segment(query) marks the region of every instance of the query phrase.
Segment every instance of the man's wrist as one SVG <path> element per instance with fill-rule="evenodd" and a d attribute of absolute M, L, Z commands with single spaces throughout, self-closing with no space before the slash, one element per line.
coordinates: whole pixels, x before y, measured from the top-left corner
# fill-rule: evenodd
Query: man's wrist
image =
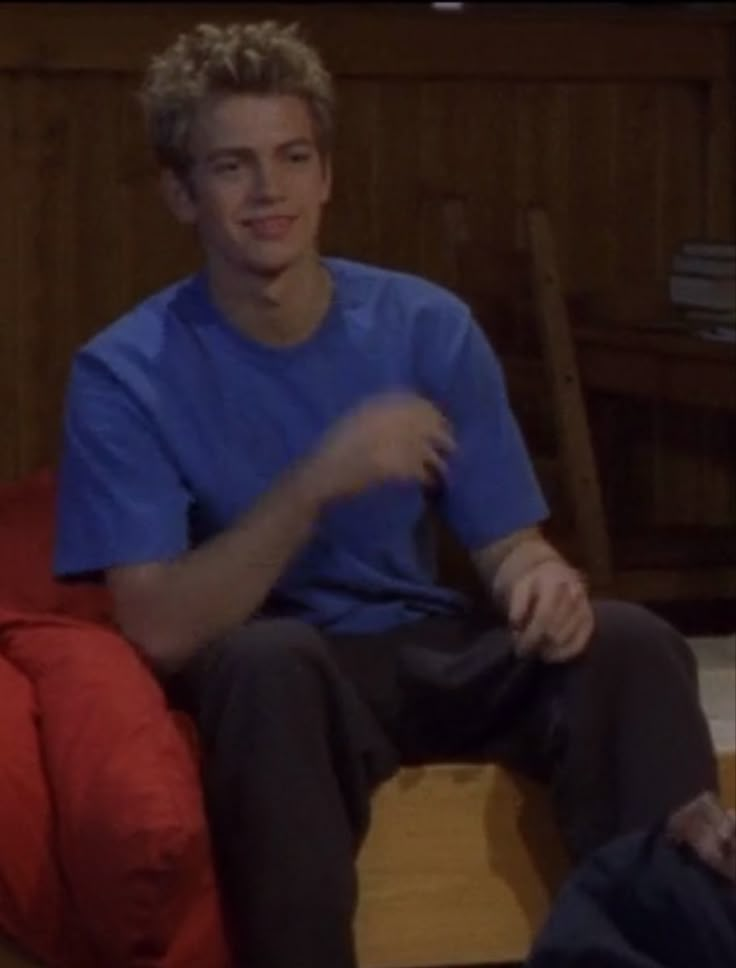
<path fill-rule="evenodd" d="M 563 559 L 555 549 L 541 537 L 535 535 L 519 542 L 510 549 L 498 565 L 492 586 L 492 593 L 494 600 L 500 604 L 507 604 L 512 587 L 521 579 L 543 564 L 549 562 L 563 563 Z"/>

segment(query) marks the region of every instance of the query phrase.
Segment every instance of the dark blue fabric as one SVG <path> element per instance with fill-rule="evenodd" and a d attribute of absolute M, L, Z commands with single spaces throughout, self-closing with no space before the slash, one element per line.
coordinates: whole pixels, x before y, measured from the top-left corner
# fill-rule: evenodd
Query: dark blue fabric
<path fill-rule="evenodd" d="M 633 834 L 616 840 L 592 855 L 572 876 L 563 889 L 527 963 L 526 968 L 733 968 L 736 964 L 736 886 L 705 866 L 688 848 L 672 845 L 658 831 Z"/>
<path fill-rule="evenodd" d="M 460 446 L 451 461 L 446 485 L 431 497 L 467 547 L 478 547 L 545 518 L 547 509 L 507 400 L 500 364 L 466 306 L 453 294 L 423 279 L 332 258 L 324 261 L 334 280 L 334 297 L 326 318 L 313 336 L 294 347 L 276 348 L 247 338 L 224 319 L 212 303 L 204 274 L 191 277 L 149 298 L 82 348 L 75 359 L 67 395 L 55 565 L 57 575 L 95 573 L 112 566 L 170 559 L 229 526 L 289 465 L 307 453 L 334 422 L 365 399 L 387 391 L 413 391 L 435 400 L 454 423 Z M 461 597 L 435 584 L 427 514 L 429 497 L 418 485 L 395 485 L 377 488 L 331 507 L 322 517 L 312 539 L 277 585 L 263 613 L 294 617 L 336 633 L 374 632 L 429 616 L 455 614 L 463 607 Z"/>

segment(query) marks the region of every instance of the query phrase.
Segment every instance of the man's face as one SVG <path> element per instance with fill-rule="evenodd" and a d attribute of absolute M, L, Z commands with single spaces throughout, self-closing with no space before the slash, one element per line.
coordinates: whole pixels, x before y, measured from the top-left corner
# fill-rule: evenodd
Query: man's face
<path fill-rule="evenodd" d="M 192 159 L 188 188 L 181 187 L 176 212 L 182 220 L 196 224 L 210 265 L 226 265 L 231 269 L 262 276 L 274 276 L 315 253 L 322 208 L 329 198 L 331 179 L 329 164 L 318 154 L 312 119 L 305 101 L 295 96 L 232 94 L 211 99 L 202 105 L 193 124 L 190 148 Z"/>

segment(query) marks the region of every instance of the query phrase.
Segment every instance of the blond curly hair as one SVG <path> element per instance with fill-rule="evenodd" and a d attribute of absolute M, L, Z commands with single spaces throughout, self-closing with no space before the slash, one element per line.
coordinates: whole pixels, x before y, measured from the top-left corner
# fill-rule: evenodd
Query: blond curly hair
<path fill-rule="evenodd" d="M 332 141 L 335 100 L 332 80 L 319 55 L 303 38 L 298 24 L 283 26 L 271 20 L 258 23 L 226 25 L 199 24 L 189 32 L 181 34 L 167 49 L 152 58 L 145 73 L 140 95 L 150 139 L 160 165 L 185 175 L 191 164 L 189 146 L 191 130 L 197 108 L 203 99 L 213 94 L 244 93 L 252 94 L 297 95 L 305 101 L 311 113 L 318 150 L 323 157 L 329 153 Z"/>

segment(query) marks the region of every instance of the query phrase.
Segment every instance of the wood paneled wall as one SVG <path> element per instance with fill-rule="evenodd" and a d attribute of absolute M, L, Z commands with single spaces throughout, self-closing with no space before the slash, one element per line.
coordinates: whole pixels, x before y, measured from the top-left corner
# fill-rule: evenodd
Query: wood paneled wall
<path fill-rule="evenodd" d="M 337 75 L 340 104 L 335 190 L 324 231 L 325 251 L 419 272 L 454 287 L 474 304 L 481 321 L 501 350 L 517 319 L 518 279 L 509 255 L 520 244 L 520 210 L 533 201 L 548 207 L 557 237 L 564 279 L 574 307 L 610 322 L 664 313 L 668 264 L 678 242 L 691 236 L 736 237 L 734 123 L 734 4 L 706 13 L 599 3 L 580 9 L 519 4 L 470 5 L 460 14 L 437 13 L 427 4 L 331 5 L 105 4 L 0 4 L 0 481 L 56 459 L 63 389 L 70 357 L 80 342 L 146 294 L 197 265 L 195 241 L 170 219 L 158 197 L 156 171 L 146 147 L 134 92 L 145 60 L 178 31 L 202 20 L 227 21 L 238 15 L 301 20 Z M 687 519 L 696 498 L 716 522 L 736 515 L 727 451 L 733 442 L 729 425 L 695 416 L 668 418 L 653 410 L 635 486 L 615 472 L 617 438 L 600 443 L 615 514 L 625 516 L 627 501 L 671 519 Z M 699 463 L 679 470 L 680 491 L 669 478 L 682 456 L 668 444 L 651 458 L 647 446 L 668 435 L 667 419 L 692 437 Z"/>

